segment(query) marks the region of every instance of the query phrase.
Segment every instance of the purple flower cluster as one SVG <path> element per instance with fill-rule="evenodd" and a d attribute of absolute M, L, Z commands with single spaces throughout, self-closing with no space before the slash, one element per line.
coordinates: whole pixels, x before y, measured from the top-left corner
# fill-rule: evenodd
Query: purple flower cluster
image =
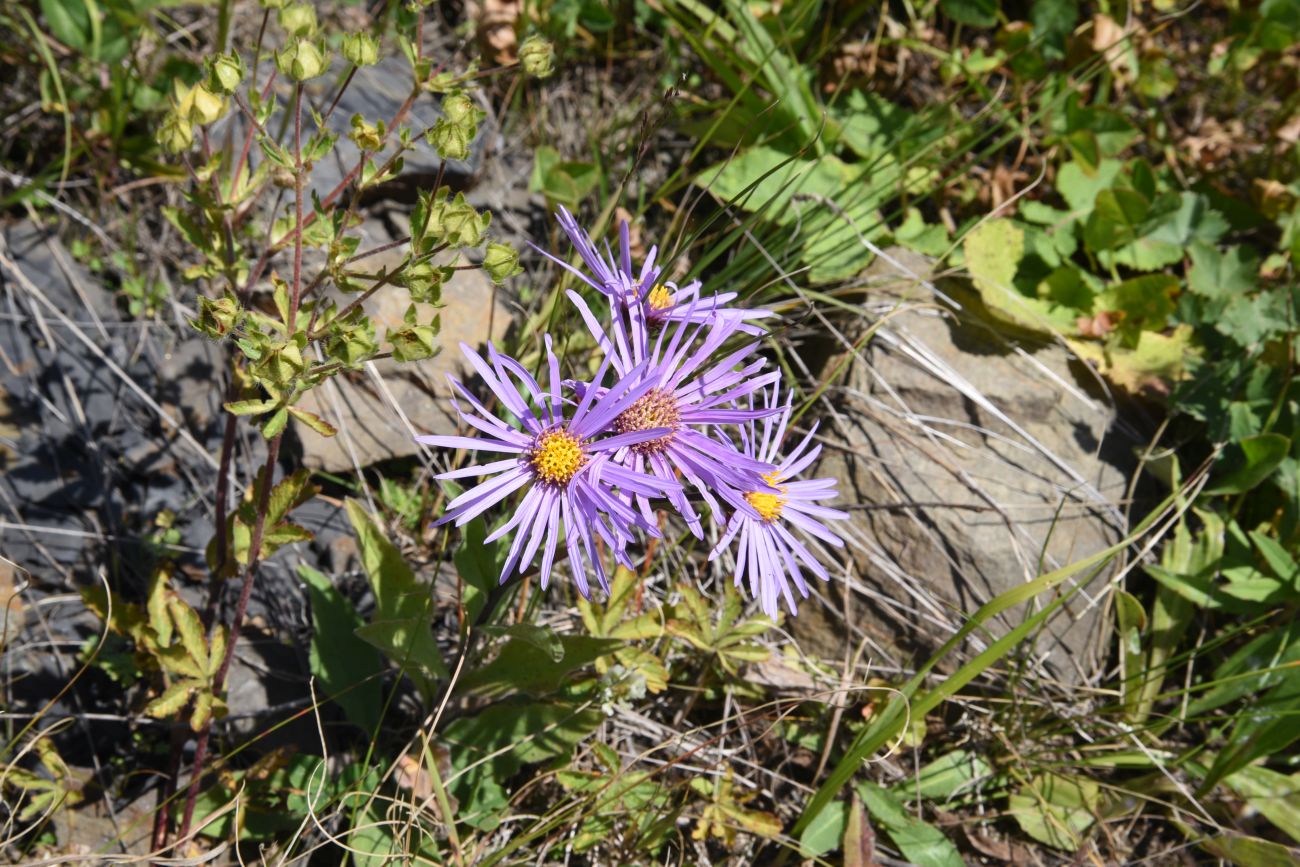
<path fill-rule="evenodd" d="M 818 504 L 836 497 L 835 479 L 797 479 L 817 459 L 821 446 L 810 448 L 813 431 L 782 458 L 792 408 L 790 394 L 779 400 L 780 371 L 764 371 L 767 361 L 756 353 L 768 311 L 729 307 L 736 293 L 703 296 L 699 280 L 682 287 L 663 278 L 652 247 L 638 273 L 633 267 L 627 224 L 622 224 L 618 258 L 607 247 L 603 256 L 566 209 L 557 216 L 587 267 L 584 272 L 541 250 L 600 293 L 608 310 L 603 320 L 576 291 L 567 293 L 601 351 L 601 365 L 590 381 L 563 380 L 550 336 L 545 336 L 546 388 L 523 365 L 488 345 L 486 359 L 462 343 L 461 350 L 501 407 L 495 413 L 452 377 L 453 402 L 464 423 L 478 431 L 478 437 L 427 435 L 417 439 L 429 445 L 497 453 L 498 459 L 442 474 L 439 478 L 489 477 L 451 501 L 439 523 L 462 525 L 522 491 L 511 517 L 486 538 L 490 542 L 515 533 L 500 578 L 528 570 L 541 551 L 540 581 L 546 588 L 562 542 L 579 592 L 589 595 L 588 568 L 603 589 L 609 590 L 602 549 L 630 568 L 629 546 L 639 535 L 662 536 L 653 503 L 664 500 L 697 538 L 705 538 L 705 515 L 721 534 L 709 560 L 736 544 L 734 583 L 747 587 L 767 615 L 776 617 L 780 596 L 796 612 L 791 583 L 804 599 L 809 594 L 805 571 L 827 581 L 828 574 L 808 545 L 813 540 L 839 547 L 843 541 L 823 522 L 846 518 L 846 513 Z"/>

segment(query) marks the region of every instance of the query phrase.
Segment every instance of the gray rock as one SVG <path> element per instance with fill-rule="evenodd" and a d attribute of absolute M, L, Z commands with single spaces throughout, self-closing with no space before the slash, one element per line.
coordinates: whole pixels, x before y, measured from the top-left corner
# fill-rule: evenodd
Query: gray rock
<path fill-rule="evenodd" d="M 881 258 L 868 273 L 874 279 L 868 303 L 885 311 L 903 301 L 922 301 L 893 314 L 846 371 L 840 409 L 823 433 L 844 448 L 828 447 L 818 475 L 841 479 L 841 499 L 853 512 L 847 531 L 856 569 L 878 613 L 895 623 L 883 629 L 868 629 L 886 638 L 925 652 L 944 640 L 983 603 L 1050 570 L 1095 553 L 1120 539 L 1124 524 L 1118 504 L 1125 495 L 1132 445 L 1117 432 L 1114 411 L 1088 394 L 1065 347 L 1041 341 L 1006 339 L 968 310 L 956 315 L 935 305 L 933 295 Z M 1029 645 L 1030 670 L 1072 683 L 1092 676 L 1103 655 L 1109 625 L 1097 597 L 1106 584 L 1098 577 L 1068 602 Z M 1020 605 L 963 649 L 976 652 L 1027 616 Z M 934 263 L 910 251 L 895 249 L 886 253 L 913 275 L 930 275 Z M 815 638 L 827 623 L 799 617 L 794 629 Z M 1050 595 L 1029 604 L 1045 605 Z"/>
<path fill-rule="evenodd" d="M 329 420 L 340 431 L 336 437 L 325 438 L 295 420 L 306 466 L 331 472 L 347 471 L 375 461 L 412 456 L 420 450 L 411 432 L 451 434 L 457 431 L 457 416 L 450 403 L 446 378 L 448 372 L 464 378 L 465 367 L 458 345 L 461 341 L 476 347 L 490 339 L 500 342 L 512 320 L 501 293 L 478 268 L 458 271 L 443 288 L 440 341 L 443 351 L 431 359 L 402 365 L 388 358 L 374 363 L 383 385 L 364 373 L 344 374 L 307 394 L 298 405 Z M 363 304 L 375 325 L 383 349 L 390 348 L 381 340 L 388 327 L 400 327 L 410 300 L 405 288 L 385 286 Z M 381 221 L 373 219 L 362 225 L 363 250 L 387 242 L 392 237 Z M 404 250 L 399 247 L 367 259 L 368 268 L 393 267 L 401 261 Z M 435 311 L 426 305 L 418 305 L 421 322 Z"/>

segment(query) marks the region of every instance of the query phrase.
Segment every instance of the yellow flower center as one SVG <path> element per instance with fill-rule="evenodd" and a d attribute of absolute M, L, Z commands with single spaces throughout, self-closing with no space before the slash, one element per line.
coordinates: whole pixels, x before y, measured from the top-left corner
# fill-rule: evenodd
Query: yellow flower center
<path fill-rule="evenodd" d="M 674 301 L 673 295 L 664 285 L 660 284 L 655 286 L 649 293 L 646 300 L 647 306 L 653 311 L 661 311 L 673 305 Z"/>
<path fill-rule="evenodd" d="M 746 500 L 760 516 L 764 522 L 771 523 L 778 519 L 787 500 L 778 494 L 774 493 L 751 491 L 744 495 Z M 770 485 L 783 493 L 786 489 L 777 483 L 776 472 L 763 475 L 764 480 Z"/>
<path fill-rule="evenodd" d="M 587 457 L 578 438 L 563 428 L 556 428 L 545 432 L 538 437 L 529 456 L 536 474 L 544 481 L 558 485 L 567 484 L 582 466 L 586 463 Z"/>
<path fill-rule="evenodd" d="M 612 426 L 620 434 L 631 433 L 667 427 L 673 432 L 629 447 L 635 452 L 645 455 L 656 454 L 666 449 L 671 442 L 680 423 L 680 414 L 676 400 L 670 391 L 656 388 L 650 390 L 616 418 Z"/>

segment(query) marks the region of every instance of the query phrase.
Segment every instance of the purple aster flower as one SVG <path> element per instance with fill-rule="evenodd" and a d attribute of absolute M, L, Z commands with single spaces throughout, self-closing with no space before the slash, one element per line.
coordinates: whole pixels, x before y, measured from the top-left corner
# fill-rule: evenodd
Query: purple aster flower
<path fill-rule="evenodd" d="M 729 292 L 711 296 L 701 296 L 701 282 L 697 280 L 680 287 L 674 281 L 661 280 L 662 270 L 656 263 L 657 246 L 652 246 L 638 272 L 634 271 L 630 249 L 630 231 L 626 220 L 620 223 L 620 253 L 617 259 L 607 245 L 603 256 L 569 211 L 561 206 L 556 217 L 594 278 L 571 266 L 566 262 L 534 245 L 535 249 L 620 304 L 639 310 L 649 325 L 660 326 L 672 322 L 705 323 L 715 315 L 737 319 L 739 330 L 756 335 L 766 333 L 763 328 L 750 322 L 773 315 L 768 310 L 735 308 L 725 306 L 737 297 L 737 293 Z"/>
<path fill-rule="evenodd" d="M 651 474 L 666 484 L 675 480 L 678 473 L 698 491 L 720 523 L 724 515 L 713 493 L 723 485 L 745 489 L 762 485 L 761 474 L 772 469 L 765 461 L 739 454 L 729 441 L 714 439 L 698 428 L 726 424 L 737 424 L 777 413 L 778 408 L 737 408 L 735 404 L 779 379 L 780 371 L 759 374 L 767 360 L 753 357 L 756 340 L 715 359 L 715 354 L 743 325 L 738 318 L 712 315 L 703 323 L 687 318 L 672 322 L 651 336 L 637 310 L 611 303 L 610 327 L 603 329 L 584 300 L 575 291 L 568 294 L 619 377 L 632 377 L 645 391 L 614 418 L 613 429 L 624 436 L 655 429 L 667 429 L 664 434 L 625 445 L 612 459 L 631 470 Z M 701 520 L 681 489 L 665 494 L 673 507 L 681 514 L 691 532 L 703 539 Z M 652 520 L 648 498 L 629 489 L 642 513 L 646 523 Z"/>
<path fill-rule="evenodd" d="M 840 548 L 844 542 L 822 522 L 848 518 L 845 512 L 817 504 L 837 497 L 835 478 L 800 480 L 794 478 L 819 457 L 821 445 L 808 450 L 816 425 L 782 461 L 779 456 L 793 406 L 788 398 L 778 417 L 768 417 L 759 422 L 750 422 L 740 428 L 741 452 L 770 464 L 763 478 L 769 486 L 719 492 L 736 508 L 709 560 L 715 559 L 734 542 L 738 541 L 734 582 L 739 587 L 747 575 L 750 592 L 768 616 L 775 618 L 778 612 L 778 595 L 783 596 L 792 615 L 797 613 L 796 603 L 790 588 L 790 578 L 804 599 L 810 593 L 800 565 L 825 582 L 830 576 L 804 541 L 791 532 L 792 527 L 819 549 L 818 541 Z M 779 404 L 775 388 L 766 399 L 768 407 Z"/>
<path fill-rule="evenodd" d="M 516 534 L 499 579 L 504 582 L 516 566 L 522 574 L 542 549 L 540 580 L 543 588 L 547 587 L 562 533 L 577 588 L 586 597 L 590 594 L 585 565 L 589 560 L 601 587 L 608 592 L 608 582 L 595 539 L 603 540 L 621 563 L 632 566 L 625 550 L 636 526 L 657 537 L 660 532 L 629 507 L 624 496 L 656 497 L 681 492 L 677 482 L 636 472 L 610 459 L 615 452 L 669 433 L 666 428 L 629 432 L 598 439 L 620 415 L 636 405 L 654 385 L 643 380 L 644 366 L 629 371 L 608 389 L 588 388 L 566 419 L 559 367 L 548 336 L 545 342 L 551 389 L 545 392 L 522 365 L 488 345 L 486 361 L 462 342 L 462 353 L 517 424 L 492 413 L 453 377 L 448 377 L 455 391 L 470 405 L 468 413 L 452 398 L 461 419 L 483 435 L 478 437 L 431 435 L 416 437 L 419 442 L 446 448 L 463 448 L 506 455 L 500 459 L 440 474 L 441 479 L 493 476 L 451 500 L 438 524 L 452 521 L 461 526 L 521 489 L 527 489 L 511 518 L 487 537 L 489 543 L 515 530 Z M 592 383 L 602 384 L 610 364 L 607 359 Z"/>

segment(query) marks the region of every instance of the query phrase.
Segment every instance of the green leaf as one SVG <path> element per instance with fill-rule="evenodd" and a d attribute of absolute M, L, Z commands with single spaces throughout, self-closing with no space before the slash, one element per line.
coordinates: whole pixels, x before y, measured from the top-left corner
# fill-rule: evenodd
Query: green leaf
<path fill-rule="evenodd" d="M 1065 200 L 1076 218 L 1084 219 L 1091 213 L 1098 194 L 1111 186 L 1122 170 L 1123 164 L 1115 159 L 1103 159 L 1093 172 L 1077 162 L 1069 162 L 1062 165 L 1057 174 L 1057 189 Z"/>
<path fill-rule="evenodd" d="M 1286 867 L 1286 865 L 1300 865 L 1300 852 L 1276 842 L 1242 834 L 1230 831 L 1214 831 L 1211 835 L 1198 838 L 1198 844 L 1215 856 L 1225 859 L 1240 867 Z"/>
<path fill-rule="evenodd" d="M 574 208 L 596 187 L 600 177 L 599 169 L 593 163 L 585 162 L 565 161 L 555 149 L 547 145 L 540 145 L 534 153 L 534 165 L 529 184 L 530 192 L 543 194 L 549 200 Z"/>
<path fill-rule="evenodd" d="M 242 400 L 238 401 L 227 402 L 222 406 L 230 413 L 239 416 L 264 414 L 277 408 L 280 402 L 273 400 Z"/>
<path fill-rule="evenodd" d="M 174 682 L 159 696 L 150 702 L 143 710 L 146 715 L 156 718 L 162 718 L 172 716 L 179 712 L 185 705 L 193 691 L 201 685 L 198 681 L 191 679 L 185 679 Z"/>
<path fill-rule="evenodd" d="M 309 668 L 326 694 L 334 697 L 350 721 L 368 731 L 373 731 L 379 722 L 383 696 L 381 682 L 376 676 L 381 670 L 381 661 L 373 646 L 355 635 L 363 620 L 350 603 L 334 586 L 328 577 L 303 563 L 296 571 L 306 585 L 311 602 L 313 632 L 309 649 Z"/>
<path fill-rule="evenodd" d="M 1250 531 L 1250 537 L 1276 577 L 1294 590 L 1300 589 L 1300 566 L 1281 544 L 1272 537 L 1260 531 Z"/>
<path fill-rule="evenodd" d="M 168 608 L 187 654 L 205 671 L 208 667 L 208 647 L 202 622 L 196 611 L 178 597 L 173 596 L 168 601 Z"/>
<path fill-rule="evenodd" d="M 318 415 L 312 412 L 293 406 L 288 407 L 288 412 L 319 434 L 325 437 L 333 437 L 338 433 L 337 429 Z"/>
<path fill-rule="evenodd" d="M 955 22 L 976 27 L 991 27 L 997 23 L 998 4 L 996 0 L 941 0 L 940 5 L 944 13 Z"/>
<path fill-rule="evenodd" d="M 504 547 L 501 539 L 486 545 L 487 528 L 482 518 L 476 518 L 462 528 L 462 540 L 453 557 L 455 565 L 464 583 L 463 603 L 465 607 L 467 621 L 472 623 L 476 620 L 483 605 L 498 582 L 498 578 L 504 559 Z"/>
<path fill-rule="evenodd" d="M 458 683 L 458 688 L 493 697 L 516 691 L 541 696 L 555 691 L 569 674 L 622 646 L 623 641 L 580 635 L 559 636 L 563 654 L 558 659 L 547 653 L 539 652 L 537 644 L 533 640 L 514 638 L 507 642 L 491 662 L 471 672 L 463 673 Z"/>
<path fill-rule="evenodd" d="M 1300 841 L 1300 774 L 1285 775 L 1259 766 L 1245 767 L 1224 779 L 1224 784 L 1246 800 L 1248 804 L 1294 840 Z"/>
<path fill-rule="evenodd" d="M 1267 433 L 1245 438 L 1238 443 L 1241 459 L 1236 467 L 1203 493 L 1207 495 L 1240 494 L 1252 489 L 1266 480 L 1289 453 L 1291 446 L 1290 440 L 1281 434 Z"/>
<path fill-rule="evenodd" d="M 594 708 L 580 710 L 571 704 L 507 701 L 490 707 L 473 717 L 461 717 L 448 725 L 442 737 L 451 745 L 453 767 L 459 772 L 451 784 L 453 794 L 461 804 L 461 819 L 476 828 L 489 829 L 496 827 L 507 800 L 502 784 L 509 779 L 525 764 L 548 761 L 571 753 L 575 745 L 589 736 L 605 719 L 604 713 Z"/>
<path fill-rule="evenodd" d="M 1025 251 L 1026 233 L 1022 227 L 1008 219 L 993 219 L 982 223 L 965 236 L 963 248 L 967 268 L 983 302 L 990 312 L 1005 321 L 1038 331 L 1073 331 L 1076 311 L 1054 305 L 1041 299 L 1028 297 L 1020 292 L 1015 283 L 1015 278 Z"/>
<path fill-rule="evenodd" d="M 921 768 L 916 778 L 901 781 L 890 788 L 893 793 L 904 800 L 921 799 L 943 801 L 965 793 L 975 791 L 980 780 L 987 778 L 992 774 L 992 768 L 983 758 L 966 750 L 958 749 L 945 754 Z"/>
<path fill-rule="evenodd" d="M 91 45 L 92 30 L 89 11 L 84 0 L 40 0 L 40 7 L 50 31 L 55 38 L 73 50 L 85 54 Z"/>
<path fill-rule="evenodd" d="M 1099 296 L 1096 303 L 1101 309 L 1124 312 L 1126 325 L 1158 331 L 1164 328 L 1174 309 L 1173 295 L 1179 290 L 1179 282 L 1176 277 L 1166 274 L 1151 274 L 1133 278 L 1109 287 Z"/>
<path fill-rule="evenodd" d="M 1139 230 L 1150 209 L 1150 204 L 1145 197 L 1133 190 L 1124 188 L 1102 189 L 1096 196 L 1093 210 L 1085 224 L 1084 239 L 1088 247 L 1094 252 L 1112 249 L 1130 243 L 1138 236 Z"/>
<path fill-rule="evenodd" d="M 1147 617 L 1141 601 L 1127 591 L 1116 589 L 1115 594 L 1116 614 L 1124 678 L 1123 683 L 1124 703 L 1129 712 L 1134 712 L 1140 700 L 1144 680 L 1142 635 L 1147 626 Z"/>
<path fill-rule="evenodd" d="M 906 860 L 920 867 L 961 867 L 966 863 L 955 846 L 940 830 L 909 813 L 901 800 L 885 789 L 870 782 L 861 782 L 856 788 L 877 827 L 882 827 L 902 853 Z"/>
<path fill-rule="evenodd" d="M 1234 246 L 1222 253 L 1214 246 L 1201 242 L 1195 242 L 1188 249 L 1192 263 L 1188 276 L 1188 286 L 1191 291 L 1205 298 L 1215 300 L 1225 300 L 1251 292 L 1256 286 L 1256 277 L 1258 270 L 1258 258 L 1252 249 L 1242 246 Z"/>
<path fill-rule="evenodd" d="M 376 608 L 370 623 L 357 630 L 356 635 L 379 649 L 416 681 L 426 695 L 432 695 L 433 679 L 446 677 L 448 673 L 431 631 L 432 602 L 430 588 L 416 581 L 412 571 L 378 525 L 355 500 L 348 499 L 345 507 L 357 537 L 364 567 L 376 598 Z"/>
<path fill-rule="evenodd" d="M 1008 809 L 1022 829 L 1033 838 L 1056 848 L 1075 852 L 1082 843 L 1081 833 L 1093 825 L 1100 798 L 1100 790 L 1095 782 L 1082 777 L 1076 778 L 1053 773 L 1045 773 L 1037 776 L 1016 793 L 1009 796 Z"/>
<path fill-rule="evenodd" d="M 531 645 L 551 659 L 552 662 L 559 662 L 565 657 L 565 649 L 561 638 L 552 627 L 530 623 L 518 623 L 507 627 L 493 626 L 484 627 L 484 632 L 494 637 L 506 637 L 519 640 Z"/>
<path fill-rule="evenodd" d="M 817 858 L 839 847 L 844 836 L 848 821 L 849 805 L 841 800 L 830 804 L 804 829 L 799 839 L 801 856 L 808 859 Z"/>

